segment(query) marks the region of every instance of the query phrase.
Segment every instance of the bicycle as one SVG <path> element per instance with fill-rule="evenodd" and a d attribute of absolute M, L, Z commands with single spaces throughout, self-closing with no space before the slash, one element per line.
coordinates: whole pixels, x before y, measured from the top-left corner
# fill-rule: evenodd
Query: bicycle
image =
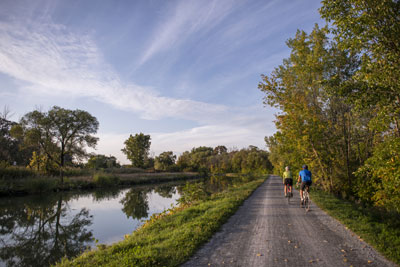
<path fill-rule="evenodd" d="M 305 208 L 305 212 L 308 212 L 310 208 L 310 205 L 311 201 L 309 195 L 309 185 L 308 187 L 306 184 L 305 189 L 303 192 L 303 201 L 300 200 L 300 208 Z M 297 183 L 296 186 L 300 187 L 300 183 Z"/>
<path fill-rule="evenodd" d="M 292 191 L 293 189 L 291 188 L 293 187 L 288 184 L 287 187 L 288 185 L 287 190 L 287 200 L 289 205 L 290 203 L 290 198 L 294 197 L 293 196 Z"/>
<path fill-rule="evenodd" d="M 305 208 L 305 212 L 308 212 L 310 207 L 310 204 L 311 200 L 310 202 L 309 191 L 309 186 L 305 186 L 305 190 L 303 192 L 303 203 L 304 201 L 303 207 Z"/>

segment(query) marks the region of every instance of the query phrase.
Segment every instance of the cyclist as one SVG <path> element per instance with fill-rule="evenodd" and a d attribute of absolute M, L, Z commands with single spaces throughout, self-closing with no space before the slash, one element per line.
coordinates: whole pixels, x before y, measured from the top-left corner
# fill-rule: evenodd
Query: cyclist
<path fill-rule="evenodd" d="M 292 194 L 292 187 L 293 183 L 292 174 L 290 170 L 289 166 L 286 166 L 285 168 L 285 172 L 283 172 L 282 179 L 283 177 L 284 191 L 285 197 L 289 196 L 287 195 L 288 192 L 288 190 L 291 195 L 290 196 L 294 196 Z M 288 184 L 289 185 L 289 191 L 288 189 Z"/>
<path fill-rule="evenodd" d="M 299 173 L 298 182 L 299 184 L 301 180 L 300 192 L 301 202 L 302 204 L 303 202 L 303 192 L 306 186 L 309 188 L 311 186 L 312 182 L 311 178 L 312 176 L 311 172 L 308 170 L 308 166 L 303 164 L 302 169 Z"/>

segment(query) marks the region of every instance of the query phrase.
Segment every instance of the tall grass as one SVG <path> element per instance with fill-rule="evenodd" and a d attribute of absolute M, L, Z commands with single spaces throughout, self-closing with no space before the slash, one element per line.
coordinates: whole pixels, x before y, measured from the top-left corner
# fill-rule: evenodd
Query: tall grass
<path fill-rule="evenodd" d="M 36 176 L 36 173 L 33 171 L 29 169 L 23 167 L 19 167 L 12 166 L 5 168 L 0 168 L 0 179 L 7 179 L 5 180 L 12 179 L 20 179 L 25 178 L 32 177 Z"/>
<path fill-rule="evenodd" d="M 119 185 L 120 181 L 118 177 L 112 174 L 106 174 L 101 172 L 99 173 L 94 174 L 93 178 L 93 182 L 98 186 L 102 187 L 109 186 L 115 186 Z"/>

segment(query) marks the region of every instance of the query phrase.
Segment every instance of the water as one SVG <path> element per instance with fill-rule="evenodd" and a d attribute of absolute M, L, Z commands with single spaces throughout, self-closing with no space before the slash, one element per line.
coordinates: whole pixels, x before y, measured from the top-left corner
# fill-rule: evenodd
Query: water
<path fill-rule="evenodd" d="M 152 214 L 161 212 L 177 204 L 182 186 L 176 185 L 161 185 L 143 186 L 123 189 L 100 190 L 89 192 L 67 192 L 48 194 L 44 196 L 28 196 L 22 197 L 0 198 L 0 266 L 46 266 L 60 260 L 63 256 L 74 257 L 89 247 L 94 247 L 98 244 L 110 244 L 123 239 L 125 234 L 129 234 L 143 224 L 144 220 L 148 219 Z"/>

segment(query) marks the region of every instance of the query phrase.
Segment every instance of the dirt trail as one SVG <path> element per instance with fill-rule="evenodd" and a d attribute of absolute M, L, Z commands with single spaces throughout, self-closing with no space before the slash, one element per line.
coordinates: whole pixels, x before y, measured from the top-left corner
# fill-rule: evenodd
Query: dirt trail
<path fill-rule="evenodd" d="M 281 178 L 277 176 L 271 176 L 265 183 L 261 185 L 228 221 L 216 235 L 206 244 L 187 262 L 183 266 L 266 266 L 330 266 L 334 267 L 345 266 L 397 266 L 393 263 L 389 262 L 363 241 L 337 221 L 328 215 L 312 203 L 310 211 L 306 213 L 299 206 L 299 198 L 298 191 L 294 192 L 294 197 L 289 205 L 283 195 L 283 187 Z"/>

